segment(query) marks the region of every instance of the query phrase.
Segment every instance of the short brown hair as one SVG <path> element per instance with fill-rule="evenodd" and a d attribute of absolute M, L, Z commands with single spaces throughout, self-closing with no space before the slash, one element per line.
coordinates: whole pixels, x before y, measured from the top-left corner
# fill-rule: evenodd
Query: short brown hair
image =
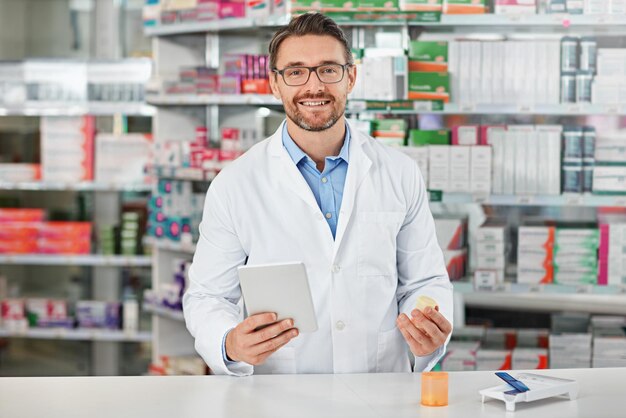
<path fill-rule="evenodd" d="M 269 45 L 269 61 L 270 69 L 276 69 L 276 62 L 279 48 L 281 43 L 286 39 L 292 36 L 301 36 L 310 35 L 331 36 L 340 42 L 343 46 L 345 50 L 345 57 L 348 64 L 353 64 L 353 60 L 351 50 L 346 37 L 341 28 L 330 18 L 318 12 L 309 12 L 292 18 L 288 25 L 281 27 L 274 35 Z"/>

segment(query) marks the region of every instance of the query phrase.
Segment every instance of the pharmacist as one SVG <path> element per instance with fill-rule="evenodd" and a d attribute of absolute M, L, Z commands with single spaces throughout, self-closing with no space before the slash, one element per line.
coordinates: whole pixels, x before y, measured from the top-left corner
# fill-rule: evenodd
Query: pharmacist
<path fill-rule="evenodd" d="M 314 12 L 297 17 L 275 34 L 270 44 L 271 91 L 282 101 L 287 117 L 276 132 L 225 168 L 212 183 L 207 194 L 197 249 L 190 270 L 190 283 L 183 302 L 187 327 L 195 339 L 195 348 L 215 374 L 244 375 L 272 373 L 350 373 L 411 371 L 410 353 L 414 354 L 416 372 L 432 368 L 443 354 L 452 329 L 452 289 L 438 242 L 423 180 L 415 162 L 397 150 L 384 146 L 347 123 L 344 115 L 348 93 L 353 89 L 357 75 L 345 35 L 332 20 Z M 244 320 L 237 304 L 241 297 L 237 267 L 246 263 L 250 265 L 302 261 L 306 266 L 319 327 L 315 333 L 299 333 L 287 319 L 277 322 L 272 313 L 250 316 Z M 438 302 L 438 309 L 415 310 L 417 297 L 426 295 Z M 255 333 L 257 326 L 273 324 Z"/>

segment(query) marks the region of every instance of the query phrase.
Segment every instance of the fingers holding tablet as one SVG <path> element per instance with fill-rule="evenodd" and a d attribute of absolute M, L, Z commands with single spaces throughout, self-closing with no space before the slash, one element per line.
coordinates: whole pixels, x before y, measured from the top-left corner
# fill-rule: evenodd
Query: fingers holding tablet
<path fill-rule="evenodd" d="M 242 361 L 254 365 L 260 365 L 272 354 L 288 343 L 299 334 L 298 330 L 294 328 L 292 319 L 287 319 L 276 322 L 276 314 L 272 313 L 260 313 L 262 314 L 251 315 L 228 333 L 226 340 L 226 356 L 233 361 Z"/>

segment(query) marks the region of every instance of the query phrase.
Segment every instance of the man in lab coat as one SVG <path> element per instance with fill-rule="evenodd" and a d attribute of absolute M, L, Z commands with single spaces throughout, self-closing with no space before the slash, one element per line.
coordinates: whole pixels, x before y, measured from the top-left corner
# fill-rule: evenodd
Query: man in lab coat
<path fill-rule="evenodd" d="M 287 119 L 271 137 L 260 143 L 223 170 L 212 183 L 207 194 L 196 253 L 189 274 L 191 282 L 183 300 L 186 325 L 195 339 L 195 347 L 214 373 L 242 376 L 254 373 L 331 373 L 406 372 L 411 370 L 409 351 L 415 358 L 415 371 L 430 370 L 443 354 L 452 329 L 452 289 L 438 242 L 423 180 L 415 162 L 397 150 L 385 146 L 353 128 L 344 117 L 346 102 L 357 76 L 348 43 L 341 29 L 330 19 L 316 12 L 297 17 L 275 34 L 270 44 L 270 83 L 274 96 L 282 101 Z M 301 261 L 306 265 L 319 328 L 315 333 L 299 333 L 289 318 L 277 322 L 274 313 L 254 315 L 244 319 L 237 304 L 241 297 L 237 268 L 245 263 L 249 265 Z M 438 302 L 438 309 L 415 310 L 416 299 L 425 294 Z"/>

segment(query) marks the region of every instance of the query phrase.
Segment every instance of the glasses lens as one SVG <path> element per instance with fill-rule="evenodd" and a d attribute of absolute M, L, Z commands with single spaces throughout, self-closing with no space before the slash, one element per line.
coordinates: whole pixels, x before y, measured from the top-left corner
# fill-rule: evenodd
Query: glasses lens
<path fill-rule="evenodd" d="M 304 67 L 289 67 L 284 70 L 283 75 L 286 84 L 291 86 L 295 86 L 305 84 L 309 76 L 309 69 Z"/>
<path fill-rule="evenodd" d="M 343 67 L 338 64 L 328 64 L 330 65 L 325 65 L 318 67 L 317 72 L 319 76 L 321 81 L 325 83 L 334 83 L 338 82 L 342 79 L 343 75 Z"/>

